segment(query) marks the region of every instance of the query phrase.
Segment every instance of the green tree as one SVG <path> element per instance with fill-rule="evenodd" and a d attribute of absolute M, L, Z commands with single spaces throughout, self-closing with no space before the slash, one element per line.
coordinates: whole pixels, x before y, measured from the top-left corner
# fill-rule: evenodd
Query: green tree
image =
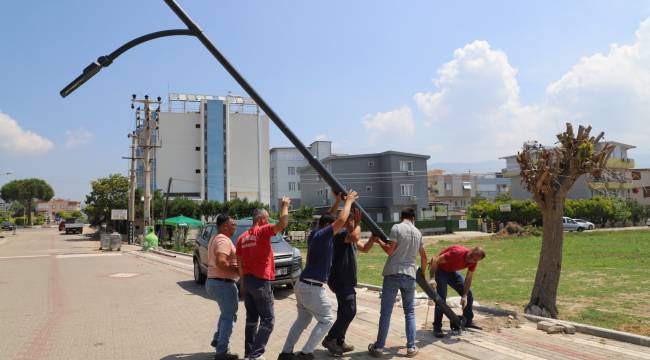
<path fill-rule="evenodd" d="M 626 200 L 622 198 L 618 197 L 612 197 L 611 200 L 613 206 L 612 219 L 615 222 L 623 222 L 631 218 L 632 212 Z"/>
<path fill-rule="evenodd" d="M 52 188 L 48 183 L 41 179 L 33 178 L 25 179 L 15 180 L 5 184 L 0 190 L 0 196 L 3 200 L 8 202 L 13 201 L 17 201 L 23 204 L 24 208 L 23 212 L 27 215 L 29 225 L 32 225 L 32 211 L 34 199 L 45 201 L 49 201 L 54 196 L 54 192 Z"/>
<path fill-rule="evenodd" d="M 289 220 L 288 231 L 306 231 L 310 229 L 314 220 L 313 217 L 314 209 L 308 206 L 304 206 L 290 212 L 290 216 Z"/>
<path fill-rule="evenodd" d="M 646 210 L 643 205 L 642 205 L 637 201 L 633 199 L 628 198 L 627 200 L 626 198 L 627 205 L 630 210 L 631 214 L 631 219 L 634 225 L 636 225 L 641 222 L 642 222 L 645 217 L 646 213 Z"/>
<path fill-rule="evenodd" d="M 126 209 L 128 205 L 128 187 L 129 179 L 121 174 L 112 174 L 107 177 L 100 178 L 91 182 L 91 193 L 86 196 L 86 207 L 84 210 L 88 217 L 88 221 L 94 226 L 110 222 L 111 209 Z"/>

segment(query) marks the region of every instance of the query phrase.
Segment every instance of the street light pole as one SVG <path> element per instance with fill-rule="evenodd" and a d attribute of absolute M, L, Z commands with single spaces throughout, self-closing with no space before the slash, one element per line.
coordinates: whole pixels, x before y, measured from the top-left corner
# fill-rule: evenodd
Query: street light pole
<path fill-rule="evenodd" d="M 196 37 L 254 101 L 275 124 L 300 152 L 307 161 L 333 190 L 346 195 L 347 191 L 342 185 L 324 166 L 318 159 L 313 156 L 305 146 L 266 102 L 225 57 L 207 37 L 198 26 L 174 0 L 163 0 L 187 27 L 187 29 L 162 31 L 149 34 L 133 40 L 119 48 L 109 55 L 100 57 L 84 69 L 83 73 L 74 80 L 59 93 L 63 97 L 67 96 L 100 71 L 102 67 L 108 67 L 114 59 L 129 49 L 141 43 L 154 39 L 166 36 L 181 35 L 191 35 Z M 370 228 L 371 232 L 385 241 L 389 240 L 382 230 L 356 201 L 353 205 L 360 210 L 363 222 Z"/>

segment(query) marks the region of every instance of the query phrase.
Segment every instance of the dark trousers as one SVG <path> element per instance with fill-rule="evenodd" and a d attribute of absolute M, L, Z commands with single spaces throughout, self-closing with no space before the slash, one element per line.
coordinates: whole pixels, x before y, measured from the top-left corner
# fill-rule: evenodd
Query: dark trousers
<path fill-rule="evenodd" d="M 435 275 L 437 286 L 436 290 L 442 299 L 446 301 L 447 293 L 447 287 L 449 286 L 453 288 L 459 295 L 463 296 L 464 286 L 464 278 L 459 272 L 447 272 L 438 268 Z M 471 324 L 473 317 L 473 312 L 472 308 L 473 304 L 473 296 L 471 290 L 469 290 L 467 298 L 467 305 L 463 311 L 463 315 L 467 324 Z M 435 309 L 433 326 L 434 330 L 441 330 L 442 324 L 443 311 L 436 305 Z"/>
<path fill-rule="evenodd" d="M 245 337 L 245 358 L 257 358 L 263 354 L 267 343 L 274 327 L 274 301 L 272 289 L 270 281 L 257 278 L 250 275 L 245 275 L 243 281 L 245 294 L 244 297 L 244 302 L 246 310 Z"/>
<path fill-rule="evenodd" d="M 326 339 L 336 339 L 338 344 L 343 344 L 347 330 L 351 322 L 356 315 L 356 292 L 354 286 L 349 285 L 339 286 L 330 286 L 330 287 L 336 296 L 338 306 L 336 319 L 327 336 Z"/>

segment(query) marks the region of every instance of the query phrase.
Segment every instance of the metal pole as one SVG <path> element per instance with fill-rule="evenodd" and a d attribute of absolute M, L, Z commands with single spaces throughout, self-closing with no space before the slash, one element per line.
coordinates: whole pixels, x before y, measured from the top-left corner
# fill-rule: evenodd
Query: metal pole
<path fill-rule="evenodd" d="M 128 243 L 133 245 L 134 239 L 134 231 L 133 231 L 135 216 L 135 205 L 136 183 L 136 149 L 138 145 L 137 138 L 135 131 L 128 135 L 132 138 L 131 155 L 130 176 L 129 189 L 129 197 L 128 212 L 129 230 L 129 234 Z"/>
<path fill-rule="evenodd" d="M 148 96 L 145 96 L 144 107 L 145 124 L 143 133 L 144 139 L 143 159 L 144 167 L 144 195 L 143 236 L 147 236 L 147 228 L 151 223 L 151 166 L 150 161 L 151 139 L 151 115 Z"/>
<path fill-rule="evenodd" d="M 168 205 L 169 195 L 171 188 L 172 181 L 172 177 L 170 177 L 168 181 L 168 183 L 165 200 L 163 208 L 162 217 L 161 231 L 159 233 L 159 237 L 160 241 L 162 241 L 164 236 L 165 218 L 166 220 L 167 213 L 167 209 Z"/>
<path fill-rule="evenodd" d="M 222 54 L 180 6 L 173 0 L 163 0 L 215 58 L 237 82 L 275 124 L 300 152 L 315 170 L 334 191 L 345 194 L 347 193 L 340 182 L 325 168 L 321 162 L 312 155 L 304 145 L 285 124 L 275 112 Z M 355 203 L 355 207 L 359 208 L 362 214 L 362 218 L 364 222 L 370 229 L 372 233 L 377 235 L 383 240 L 387 242 L 388 238 L 362 207 Z"/>

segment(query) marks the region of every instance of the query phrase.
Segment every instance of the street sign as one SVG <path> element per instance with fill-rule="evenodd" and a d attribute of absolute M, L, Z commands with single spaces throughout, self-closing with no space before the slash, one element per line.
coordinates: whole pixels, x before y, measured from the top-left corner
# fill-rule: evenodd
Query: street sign
<path fill-rule="evenodd" d="M 511 205 L 509 204 L 500 204 L 499 207 L 500 212 L 511 212 Z"/>
<path fill-rule="evenodd" d="M 459 220 L 459 229 L 467 229 L 467 220 Z"/>
<path fill-rule="evenodd" d="M 112 209 L 111 212 L 111 220 L 127 220 L 128 216 L 128 211 L 125 209 Z"/>

